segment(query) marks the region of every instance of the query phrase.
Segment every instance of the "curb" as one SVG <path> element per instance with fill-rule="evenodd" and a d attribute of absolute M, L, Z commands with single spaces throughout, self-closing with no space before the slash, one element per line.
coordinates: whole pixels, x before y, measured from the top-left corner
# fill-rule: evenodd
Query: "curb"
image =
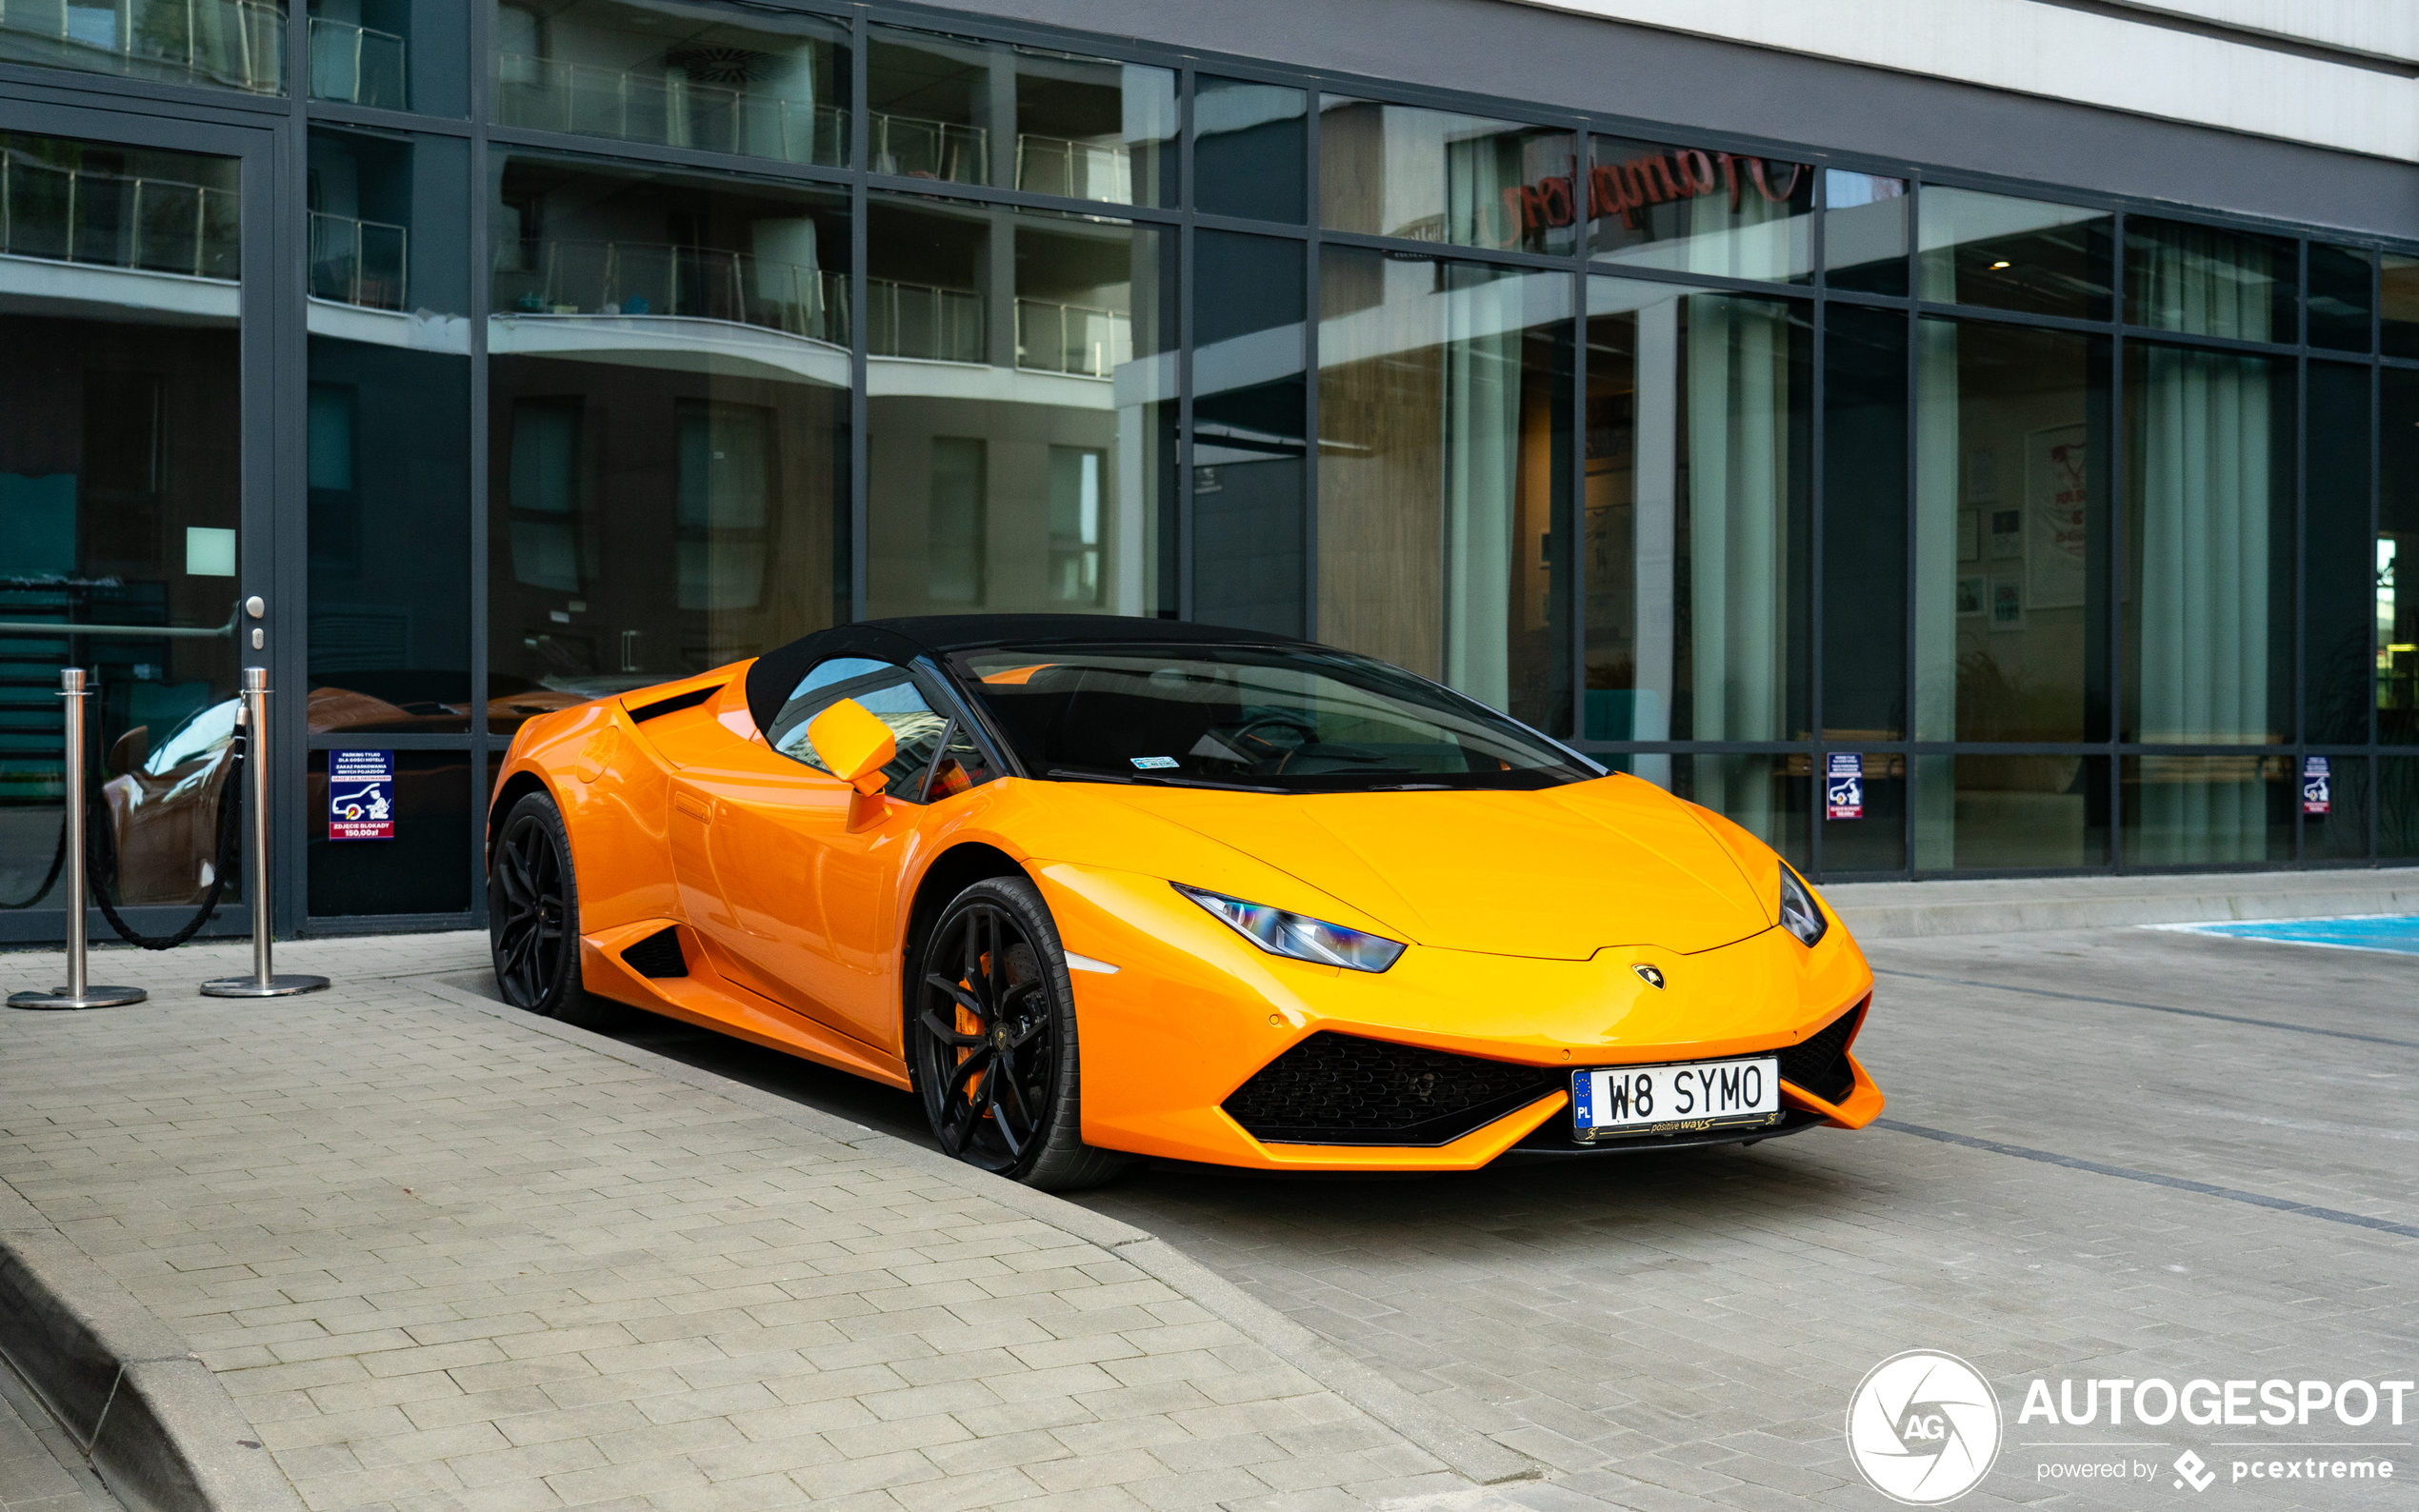
<path fill-rule="evenodd" d="M 813 1107 L 561 1021 L 532 1015 L 443 979 L 470 974 L 451 969 L 441 974 L 394 976 L 383 979 L 586 1048 L 756 1110 L 795 1123 L 844 1145 L 876 1154 L 1098 1246 L 1165 1283 L 1469 1480 L 1486 1485 L 1542 1477 L 1548 1467 L 1451 1419 L 1362 1363 L 1146 1230 Z"/>
<path fill-rule="evenodd" d="M 18 1193 L 0 1184 L 0 1347 L 130 1512 L 302 1512 L 302 1502 L 256 1439 L 255 1430 L 212 1372 L 190 1352 L 184 1340 L 132 1298 Z"/>
<path fill-rule="evenodd" d="M 2080 889 L 2062 896 L 2009 896 L 1940 897 L 1909 902 L 1864 901 L 1857 895 L 1863 887 L 1992 888 L 1992 883 L 1851 884 L 1823 890 L 1833 910 L 1859 941 L 1904 939 L 2218 922 L 2419 913 L 2419 872 L 2400 869 L 2353 873 L 2341 886 L 2258 886 L 2259 876 L 2195 878 L 2202 885 L 2152 892 Z M 2304 880 L 2309 872 L 2287 874 Z"/>

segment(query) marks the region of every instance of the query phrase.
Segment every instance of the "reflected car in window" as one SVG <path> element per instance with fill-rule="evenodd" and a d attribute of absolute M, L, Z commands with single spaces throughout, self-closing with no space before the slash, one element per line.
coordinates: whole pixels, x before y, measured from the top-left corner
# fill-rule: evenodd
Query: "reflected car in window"
<path fill-rule="evenodd" d="M 713 671 L 530 719 L 508 752 L 489 819 L 491 939 L 500 988 L 518 1006 L 578 1023 L 616 1000 L 916 1092 L 944 1150 L 1044 1188 L 1095 1184 L 1141 1155 L 1291 1171 L 1462 1171 L 1508 1158 L 1584 1158 L 1864 1126 L 1884 1100 L 1850 1050 L 1869 1005 L 1874 977 L 1836 916 L 1778 855 L 1729 821 L 1587 758 L 1479 703 L 1372 658 L 1258 632 L 1111 616 L 965 615 L 858 622 Z"/>

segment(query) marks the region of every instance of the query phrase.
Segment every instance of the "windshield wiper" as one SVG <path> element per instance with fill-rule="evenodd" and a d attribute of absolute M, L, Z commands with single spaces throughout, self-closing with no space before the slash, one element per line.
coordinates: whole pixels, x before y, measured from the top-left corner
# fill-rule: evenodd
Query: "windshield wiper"
<path fill-rule="evenodd" d="M 1063 768 L 1050 768 L 1042 775 L 1050 779 L 1176 787 L 1194 787 L 1217 790 L 1283 794 L 1289 790 L 1282 787 L 1219 782 L 1205 779 L 1110 772 L 1080 771 Z"/>

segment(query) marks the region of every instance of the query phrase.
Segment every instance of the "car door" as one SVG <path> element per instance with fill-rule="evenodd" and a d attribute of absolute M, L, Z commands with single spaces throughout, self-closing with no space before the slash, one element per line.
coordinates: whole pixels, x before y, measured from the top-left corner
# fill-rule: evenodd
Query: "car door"
<path fill-rule="evenodd" d="M 842 657 L 811 668 L 766 733 L 761 758 L 787 766 L 787 782 L 734 784 L 716 794 L 707 845 L 731 948 L 780 985 L 786 1000 L 824 1024 L 870 1046 L 897 1054 L 899 1025 L 897 934 L 901 877 L 922 852 L 929 805 L 986 781 L 993 769 L 932 670 Z M 890 726 L 898 746 L 882 803 L 850 826 L 850 789 L 824 770 L 805 734 L 811 718 L 842 698 L 853 698 Z"/>

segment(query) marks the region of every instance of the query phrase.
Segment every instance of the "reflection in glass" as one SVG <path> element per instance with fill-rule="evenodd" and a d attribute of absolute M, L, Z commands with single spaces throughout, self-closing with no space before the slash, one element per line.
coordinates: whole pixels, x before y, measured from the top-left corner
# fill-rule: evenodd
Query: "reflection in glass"
<path fill-rule="evenodd" d="M 468 732 L 471 727 L 470 660 L 470 406 L 468 227 L 470 188 L 468 147 L 460 141 L 313 129 L 308 148 L 310 386 L 307 398 L 310 701 L 308 725 L 314 734 L 349 731 Z"/>
<path fill-rule="evenodd" d="M 2419 745 L 2419 372 L 2389 368 L 2381 369 L 2381 453 L 2377 536 L 2374 545 L 2371 600 L 2374 607 L 2377 740 L 2389 745 Z"/>
<path fill-rule="evenodd" d="M 1596 258 L 1681 271 L 1773 280 L 1804 280 L 1812 270 L 1809 228 L 1813 200 L 1814 170 L 1805 165 L 1749 155 L 1598 136 L 1592 139 L 1593 162 L 1587 179 L 1590 254 Z"/>
<path fill-rule="evenodd" d="M 2105 342 L 2063 332 L 1929 319 L 1919 322 L 1914 739 L 1925 741 L 2076 741 L 2106 738 L 2107 366 Z M 1919 806 L 1941 792 L 1919 786 Z"/>
<path fill-rule="evenodd" d="M 2419 358 L 2419 258 L 2389 253 L 2381 254 L 2380 285 L 2381 304 L 2380 332 L 2383 351 L 2388 356 Z"/>
<path fill-rule="evenodd" d="M 2009 870 L 2094 867 L 2109 865 L 2109 826 L 2107 758 L 2094 756 L 2009 754 L 1915 757 L 1914 870 Z"/>
<path fill-rule="evenodd" d="M 868 614 L 882 615 L 967 610 L 1152 613 L 1160 602 L 1162 510 L 1173 497 L 1175 399 L 1172 236 L 1100 218 L 882 196 L 870 206 Z"/>
<path fill-rule="evenodd" d="M 0 60 L 178 84 L 224 87 L 256 94 L 283 93 L 288 14 L 282 0 L 108 0 L 92 5 L 71 0 L 20 0 L 0 8 Z"/>
<path fill-rule="evenodd" d="M 311 918 L 464 912 L 470 908 L 472 757 L 469 751 L 394 751 L 394 834 L 391 840 L 373 842 L 330 842 L 325 822 L 307 826 L 307 907 Z M 328 750 L 311 750 L 309 757 L 304 813 L 315 817 L 328 813 Z"/>
<path fill-rule="evenodd" d="M 1570 308 L 1568 277 L 1329 245 L 1321 253 L 1317 638 L 1408 667 L 1552 733 L 1569 729 L 1569 495 Z"/>
<path fill-rule="evenodd" d="M 1903 313 L 1835 304 L 1827 312 L 1825 411 L 1825 638 L 1823 729 L 1830 740 L 1893 740 L 1904 738 L 1909 499 L 1906 470 L 1909 322 Z"/>
<path fill-rule="evenodd" d="M 1574 142 L 1569 133 L 1455 113 L 1328 95 L 1320 101 L 1321 223 L 1332 229 L 1457 245 L 1556 253 L 1573 250 L 1579 212 L 1572 181 Z"/>
<path fill-rule="evenodd" d="M 2259 341 L 2297 341 L 2293 288 L 2298 276 L 2296 244 L 2287 239 L 2135 216 L 2127 225 L 2127 321 L 2171 331 Z"/>
<path fill-rule="evenodd" d="M 1307 93 L 1300 89 L 1197 74 L 1194 86 L 1194 206 L 1202 212 L 1300 224 L 1307 217 Z"/>
<path fill-rule="evenodd" d="M 2280 756 L 2218 756 L 2138 755 L 2120 758 L 2124 857 L 2129 866 L 2235 864 L 2291 860 L 2293 848 L 2293 810 L 2300 790 L 2288 758 Z"/>
<path fill-rule="evenodd" d="M 56 882 L 44 883 L 61 843 L 64 780 L 60 668 L 87 667 L 99 695 L 87 703 L 89 780 L 109 815 L 94 843 L 105 858 L 98 883 L 123 904 L 190 904 L 210 880 L 233 707 L 240 485 L 238 164 L 227 159 L 49 138 L 0 135 L 0 182 L 9 210 L 0 276 L 0 904 L 57 903 Z"/>
<path fill-rule="evenodd" d="M 1305 341 L 1306 272 L 1301 243 L 1203 229 L 1195 233 L 1193 281 L 1193 614 L 1197 621 L 1303 635 L 1304 590 L 1306 411 Z"/>
<path fill-rule="evenodd" d="M 1125 204 L 1174 204 L 1175 74 L 1169 70 L 876 26 L 869 53 L 869 166 L 872 172 L 1014 189 L 1035 193 Z"/>
<path fill-rule="evenodd" d="M 1833 169 L 1825 173 L 1824 254 L 1827 283 L 1829 288 L 1901 297 L 1908 293 L 1909 185 L 1903 179 Z"/>
<path fill-rule="evenodd" d="M 492 63 L 496 118 L 500 124 L 813 164 L 842 165 L 848 158 L 849 70 L 846 23 L 792 12 L 703 3 L 676 6 L 610 0 L 496 0 Z"/>
<path fill-rule="evenodd" d="M 2369 853 L 2373 761 L 2369 756 L 2338 754 L 2323 758 L 2328 763 L 2329 803 L 2325 813 L 2309 813 L 2307 803 L 2302 805 L 2301 858 L 2306 862 L 2366 860 Z M 2305 768 L 2312 758 L 2302 758 Z"/>
<path fill-rule="evenodd" d="M 1807 735 L 1810 451 L 1810 323 L 1802 306 L 1598 276 L 1589 281 L 1586 740 L 1784 740 Z"/>
<path fill-rule="evenodd" d="M 2109 317 L 2110 215 L 2105 211 L 1927 184 L 1919 199 L 1919 297 L 1927 300 L 2089 319 Z"/>
<path fill-rule="evenodd" d="M 2419 757 L 2398 756 L 2380 758 L 2377 763 L 2378 811 L 2379 815 L 2376 855 L 2379 860 L 2419 859 Z"/>
<path fill-rule="evenodd" d="M 1859 763 L 1863 786 L 1863 815 L 1856 819 L 1829 819 L 1827 807 L 1817 808 L 1822 817 L 1823 868 L 1826 875 L 1855 872 L 1898 872 L 1906 868 L 1907 755 L 1897 753 L 1863 752 Z M 1791 758 L 1806 763 L 1806 770 L 1812 771 L 1814 761 L 1828 758 Z"/>
<path fill-rule="evenodd" d="M 2372 285 L 2376 254 L 2366 249 L 2340 247 L 2314 241 L 2309 243 L 2309 290 L 2308 307 L 2309 339 L 2311 346 L 2365 353 L 2373 348 L 2372 313 L 2373 308 Z"/>
<path fill-rule="evenodd" d="M 2279 742 L 2290 737 L 2294 574 L 2294 375 L 2290 361 L 2140 343 L 2127 348 L 2126 676 L 2123 739 L 2157 744 Z"/>
<path fill-rule="evenodd" d="M 2317 744 L 2364 744 L 2369 741 L 2377 555 L 2371 526 L 2371 368 L 2313 360 L 2309 366 L 2306 535 L 2308 557 L 2305 607 L 2305 739 Z"/>
<path fill-rule="evenodd" d="M 848 617 L 849 228 L 844 195 L 740 181 L 612 170 L 519 154 L 505 161 L 495 182 L 489 418 L 490 722 L 501 730 L 530 713 L 747 658 Z"/>

